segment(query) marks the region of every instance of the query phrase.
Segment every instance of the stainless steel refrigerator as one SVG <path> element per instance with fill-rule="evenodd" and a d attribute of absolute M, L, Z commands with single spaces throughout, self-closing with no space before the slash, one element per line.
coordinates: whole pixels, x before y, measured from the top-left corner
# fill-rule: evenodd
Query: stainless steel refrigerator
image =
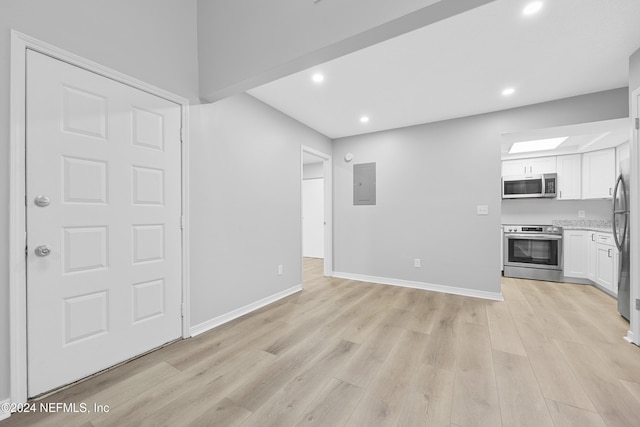
<path fill-rule="evenodd" d="M 629 159 L 624 159 L 620 164 L 620 174 L 617 179 L 614 190 L 613 203 L 613 236 L 619 252 L 618 279 L 618 311 L 625 319 L 629 320 L 630 316 L 630 245 L 629 240 L 630 236 L 629 229 L 629 182 L 630 168 Z"/>

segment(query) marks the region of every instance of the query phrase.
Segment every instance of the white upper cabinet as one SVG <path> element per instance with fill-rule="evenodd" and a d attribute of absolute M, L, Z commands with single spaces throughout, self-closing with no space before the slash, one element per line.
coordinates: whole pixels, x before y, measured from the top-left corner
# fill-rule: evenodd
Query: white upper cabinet
<path fill-rule="evenodd" d="M 527 173 L 537 174 L 552 173 L 556 173 L 557 169 L 556 161 L 556 157 L 555 156 L 551 157 L 547 157 L 535 158 L 530 159 L 529 172 Z"/>
<path fill-rule="evenodd" d="M 526 166 L 529 159 L 524 159 L 520 160 L 507 160 L 502 162 L 502 176 L 522 175 L 526 173 Z"/>
<path fill-rule="evenodd" d="M 613 190 L 615 182 L 616 163 L 615 160 L 615 148 L 584 153 L 582 156 L 582 164 L 583 188 L 582 199 L 594 199 L 611 198 L 613 194 Z"/>
<path fill-rule="evenodd" d="M 617 160 L 616 165 L 616 179 L 620 175 L 622 164 L 626 165 L 626 170 L 629 170 L 630 160 L 630 143 L 626 142 L 616 147 L 616 156 Z"/>
<path fill-rule="evenodd" d="M 581 154 L 577 154 L 573 155 L 557 156 L 557 199 L 563 200 L 582 199 L 582 193 Z"/>
<path fill-rule="evenodd" d="M 546 157 L 510 160 L 502 161 L 502 176 L 521 175 L 535 174 L 552 173 L 556 173 L 556 156 Z"/>

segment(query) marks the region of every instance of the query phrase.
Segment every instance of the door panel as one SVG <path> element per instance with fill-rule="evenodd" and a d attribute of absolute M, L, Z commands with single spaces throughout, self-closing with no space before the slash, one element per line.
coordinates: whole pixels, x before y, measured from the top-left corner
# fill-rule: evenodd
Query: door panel
<path fill-rule="evenodd" d="M 27 162 L 26 166 L 28 255 L 27 259 L 28 393 L 33 396 L 89 375 L 180 337 L 181 333 L 181 202 L 180 105 L 33 51 L 27 51 Z M 46 207 L 33 203 L 37 196 L 47 196 L 51 202 Z M 51 250 L 47 256 L 39 256 L 33 251 L 44 244 Z"/>

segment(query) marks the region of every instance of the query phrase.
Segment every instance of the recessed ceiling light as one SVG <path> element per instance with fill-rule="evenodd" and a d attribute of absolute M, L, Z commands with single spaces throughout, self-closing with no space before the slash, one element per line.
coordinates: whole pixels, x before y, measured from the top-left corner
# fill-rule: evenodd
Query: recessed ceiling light
<path fill-rule="evenodd" d="M 505 88 L 502 92 L 502 95 L 505 96 L 509 96 L 515 93 L 515 88 L 511 87 L 507 87 L 509 88 Z"/>
<path fill-rule="evenodd" d="M 543 2 L 541 1 L 535 1 L 528 4 L 524 8 L 522 13 L 525 15 L 531 15 L 535 14 L 541 10 L 543 6 Z"/>
<path fill-rule="evenodd" d="M 369 117 L 367 116 L 361 116 L 360 118 L 360 122 L 363 123 L 368 123 L 369 121 Z"/>
<path fill-rule="evenodd" d="M 312 77 L 312 81 L 316 83 L 320 83 L 324 81 L 324 75 L 320 73 L 314 73 Z"/>
<path fill-rule="evenodd" d="M 528 152 L 550 150 L 557 148 L 560 144 L 564 142 L 568 137 L 559 137 L 555 138 L 517 142 L 512 145 L 509 151 L 510 154 L 523 153 Z"/>

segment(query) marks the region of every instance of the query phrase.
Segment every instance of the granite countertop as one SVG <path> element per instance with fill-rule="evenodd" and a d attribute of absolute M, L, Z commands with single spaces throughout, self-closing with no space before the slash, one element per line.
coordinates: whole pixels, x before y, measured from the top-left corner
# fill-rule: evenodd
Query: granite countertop
<path fill-rule="evenodd" d="M 561 227 L 564 229 L 569 229 L 593 231 L 609 233 L 612 233 L 612 222 L 609 220 L 553 220 L 551 225 Z"/>

